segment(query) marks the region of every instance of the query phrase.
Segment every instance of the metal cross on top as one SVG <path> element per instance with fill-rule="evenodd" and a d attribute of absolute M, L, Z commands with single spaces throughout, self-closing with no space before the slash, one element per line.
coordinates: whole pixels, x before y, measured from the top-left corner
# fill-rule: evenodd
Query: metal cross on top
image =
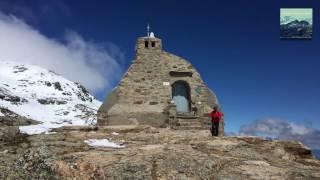
<path fill-rule="evenodd" d="M 147 28 L 147 35 L 149 38 L 150 34 L 150 27 L 148 23 Z"/>

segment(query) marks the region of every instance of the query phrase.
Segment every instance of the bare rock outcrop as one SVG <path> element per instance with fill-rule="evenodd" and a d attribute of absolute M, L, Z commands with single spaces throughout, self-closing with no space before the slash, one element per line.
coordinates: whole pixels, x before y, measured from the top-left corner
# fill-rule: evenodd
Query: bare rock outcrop
<path fill-rule="evenodd" d="M 310 150 L 298 142 L 290 141 L 272 141 L 254 137 L 211 137 L 208 130 L 174 130 L 144 126 L 115 126 L 102 128 L 84 127 L 66 127 L 57 129 L 55 134 L 29 136 L 24 142 L 9 146 L 0 146 L 0 178 L 17 178 L 21 177 L 50 179 L 66 179 L 70 178 L 81 179 L 291 179 L 320 179 L 320 161 L 315 159 Z M 83 142 L 88 139 L 107 139 L 113 142 L 123 144 L 125 148 L 92 147 Z"/>

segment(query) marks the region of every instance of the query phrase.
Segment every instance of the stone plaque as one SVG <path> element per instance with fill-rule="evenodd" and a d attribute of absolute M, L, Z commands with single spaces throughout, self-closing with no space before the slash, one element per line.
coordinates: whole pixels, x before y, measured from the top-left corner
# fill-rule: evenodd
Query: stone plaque
<path fill-rule="evenodd" d="M 170 82 L 163 82 L 164 87 L 165 86 L 169 86 L 170 84 Z"/>
<path fill-rule="evenodd" d="M 191 72 L 187 71 L 183 72 L 177 71 L 171 71 L 169 72 L 170 76 L 177 77 L 192 77 L 192 74 L 194 74 L 190 71 Z"/>

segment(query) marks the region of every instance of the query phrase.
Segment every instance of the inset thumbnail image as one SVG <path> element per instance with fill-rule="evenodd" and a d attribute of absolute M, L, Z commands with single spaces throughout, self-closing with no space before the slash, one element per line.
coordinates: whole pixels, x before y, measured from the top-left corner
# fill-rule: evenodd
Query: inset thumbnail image
<path fill-rule="evenodd" d="M 280 38 L 304 38 L 308 39 L 312 38 L 312 24 L 313 12 L 312 8 L 281 8 L 280 11 Z"/>

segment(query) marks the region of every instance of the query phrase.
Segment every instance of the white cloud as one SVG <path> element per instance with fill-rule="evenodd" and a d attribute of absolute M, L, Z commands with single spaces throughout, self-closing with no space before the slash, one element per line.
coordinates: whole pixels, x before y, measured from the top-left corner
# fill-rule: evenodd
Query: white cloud
<path fill-rule="evenodd" d="M 308 127 L 302 124 L 298 124 L 279 119 L 275 118 L 265 118 L 267 119 L 263 119 L 257 120 L 249 124 L 242 125 L 239 132 L 240 135 L 249 135 L 269 137 L 273 137 L 285 140 L 297 140 L 314 149 L 320 149 L 320 130 L 310 127 Z"/>
<path fill-rule="evenodd" d="M 308 128 L 304 126 L 298 125 L 294 123 L 290 123 L 290 126 L 292 130 L 292 133 L 296 135 L 304 135 L 309 133 L 310 132 L 310 128 Z"/>
<path fill-rule="evenodd" d="M 62 41 L 46 37 L 33 27 L 27 24 L 21 19 L 19 19 L 14 16 L 3 15 L 0 11 L 0 60 L 21 62 L 22 63 L 34 64 L 54 71 L 59 74 L 73 81 L 79 82 L 94 93 L 107 89 L 111 89 L 114 84 L 122 76 L 122 68 L 119 63 L 121 58 L 123 57 L 123 53 L 114 45 L 110 43 L 97 43 L 86 40 L 77 33 L 73 31 L 67 31 Z"/>

